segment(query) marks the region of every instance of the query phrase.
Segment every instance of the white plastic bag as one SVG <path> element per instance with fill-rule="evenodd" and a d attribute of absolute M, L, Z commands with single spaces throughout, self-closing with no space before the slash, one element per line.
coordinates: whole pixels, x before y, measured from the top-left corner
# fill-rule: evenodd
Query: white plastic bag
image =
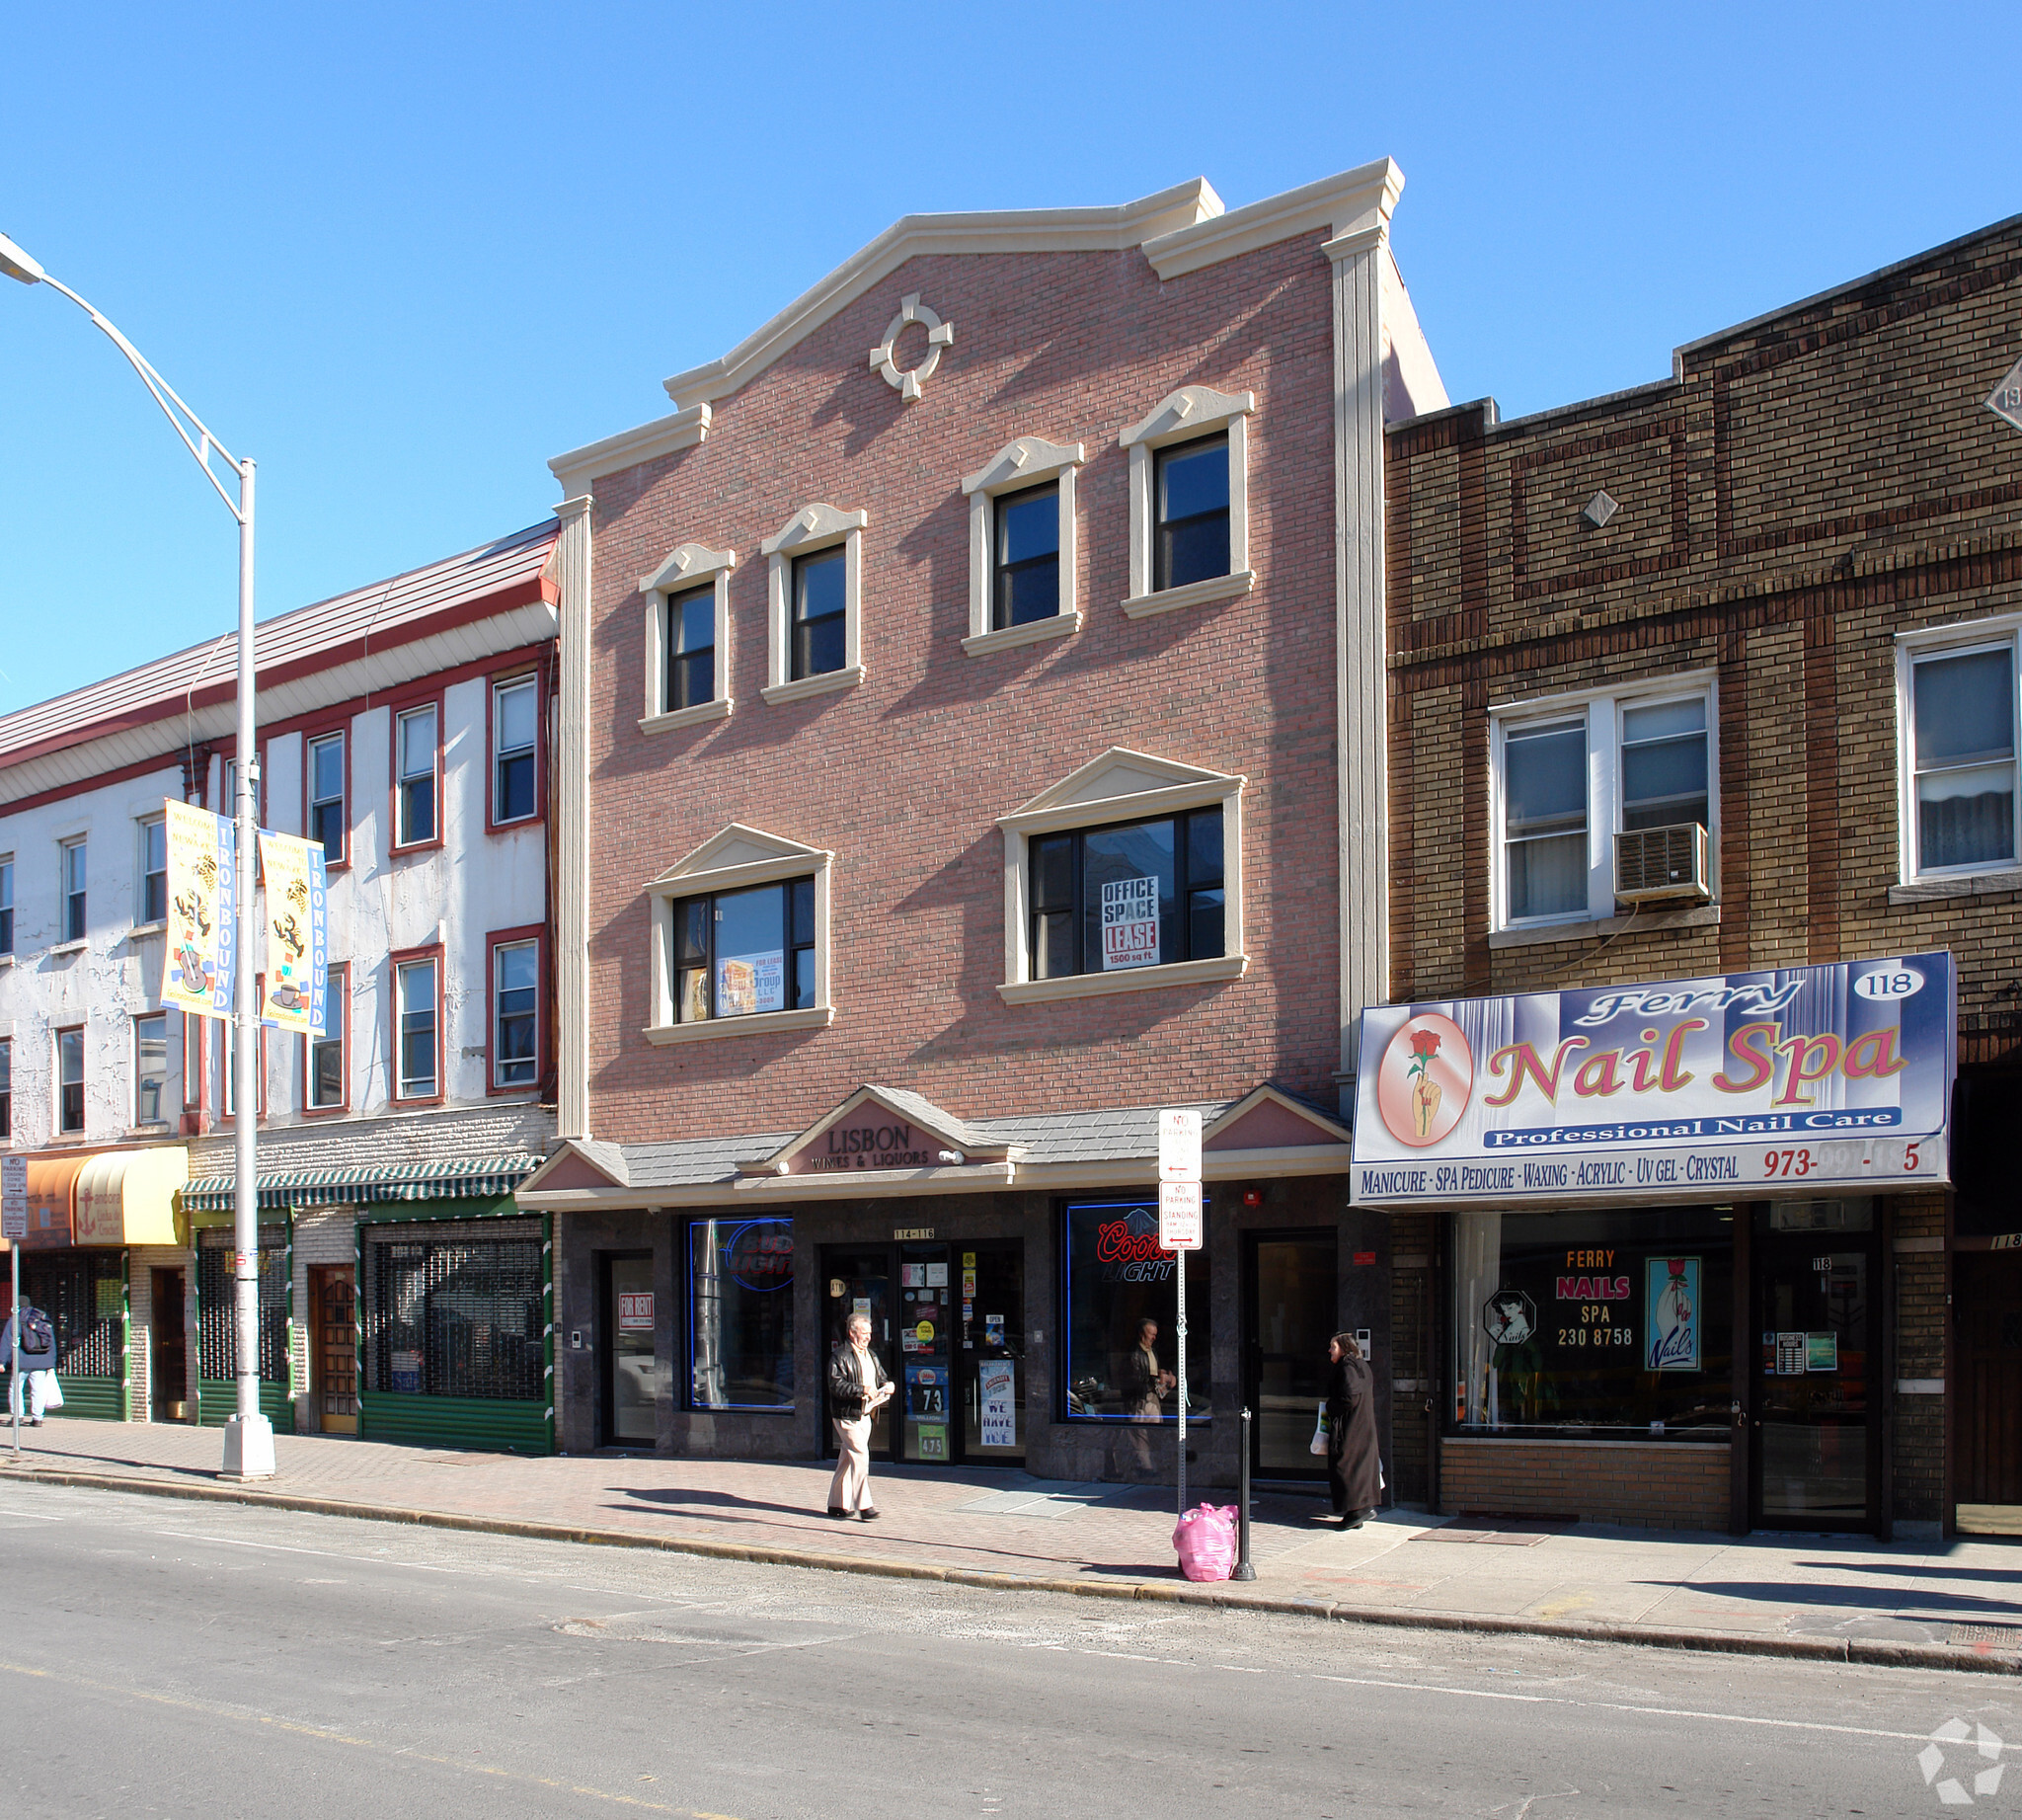
<path fill-rule="evenodd" d="M 1315 1430 L 1309 1444 L 1309 1453 L 1316 1457 L 1325 1457 L 1328 1451 L 1328 1436 L 1326 1406 L 1323 1401 L 1318 1407 Z"/>

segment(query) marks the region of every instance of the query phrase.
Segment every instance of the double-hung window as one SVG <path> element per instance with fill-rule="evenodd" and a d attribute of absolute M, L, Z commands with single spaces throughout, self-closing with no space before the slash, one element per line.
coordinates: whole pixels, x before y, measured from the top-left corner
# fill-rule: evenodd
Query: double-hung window
<path fill-rule="evenodd" d="M 845 513 L 823 504 L 801 508 L 780 531 L 759 546 L 768 561 L 768 682 L 760 694 L 770 704 L 855 685 L 863 679 L 862 635 L 863 533 L 869 519 L 864 512 Z"/>
<path fill-rule="evenodd" d="M 432 843 L 438 835 L 438 710 L 431 704 L 399 713 L 395 722 L 396 803 L 395 846 L 402 847 Z"/>
<path fill-rule="evenodd" d="M 1912 653 L 1908 659 L 1908 787 L 1906 844 L 1913 857 L 1909 877 L 1936 877 L 2014 867 L 2017 862 L 2017 665 L 2013 633 L 1997 642 Z"/>
<path fill-rule="evenodd" d="M 1032 889 L 1030 978 L 1043 980 L 1089 973 L 1116 973 L 1164 964 L 1220 958 L 1224 953 L 1225 907 L 1222 810 L 1218 806 L 1188 815 L 1038 837 L 1031 842 Z"/>
<path fill-rule="evenodd" d="M 839 546 L 795 559 L 793 567 L 793 607 L 790 680 L 797 681 L 842 670 L 846 660 L 846 551 Z"/>
<path fill-rule="evenodd" d="M 1076 631 L 1082 623 L 1076 600 L 1077 533 L 1075 491 L 1078 470 L 1084 459 L 1083 444 L 1056 444 L 1035 435 L 1016 438 L 961 484 L 970 504 L 971 546 L 970 626 L 962 647 L 972 658 Z"/>
<path fill-rule="evenodd" d="M 335 966 L 328 970 L 323 1030 L 311 1033 L 307 1039 L 305 1104 L 309 1111 L 337 1111 L 347 1106 L 346 1035 L 348 1026 L 350 997 L 348 966 Z"/>
<path fill-rule="evenodd" d="M 85 1034 L 82 1026 L 59 1030 L 56 1035 L 58 1099 L 57 1108 L 57 1130 L 60 1135 L 82 1135 L 85 1130 Z"/>
<path fill-rule="evenodd" d="M 1124 610 L 1133 618 L 1243 594 L 1255 584 L 1249 566 L 1247 458 L 1248 421 L 1256 406 L 1253 393 L 1228 394 L 1192 384 L 1169 395 L 1143 421 L 1126 430 L 1120 439 L 1129 453 L 1130 510 L 1129 592 Z"/>
<path fill-rule="evenodd" d="M 1710 679 L 1688 677 L 1631 691 L 1592 694 L 1496 710 L 1493 715 L 1495 869 L 1494 894 L 1498 928 L 1611 916 L 1616 909 L 1615 847 L 1617 835 L 1667 829 L 1711 831 L 1715 804 Z M 1706 895 L 1703 881 L 1686 895 Z M 1697 850 L 1696 833 L 1684 850 Z"/>
<path fill-rule="evenodd" d="M 493 685 L 493 821 L 496 826 L 532 819 L 537 810 L 537 751 L 539 708 L 539 678 L 524 674 Z"/>
<path fill-rule="evenodd" d="M 11 1140 L 12 1085 L 11 1081 L 12 1038 L 0 1038 L 0 1143 Z"/>
<path fill-rule="evenodd" d="M 492 1065 L 494 1089 L 527 1088 L 536 1085 L 539 1073 L 540 947 L 537 939 L 494 943 L 492 950 Z"/>
<path fill-rule="evenodd" d="M 395 967 L 395 1006 L 396 1093 L 403 1100 L 434 1098 L 440 1095 L 438 963 L 434 957 L 398 962 Z"/>
<path fill-rule="evenodd" d="M 654 574 L 642 579 L 638 588 L 650 600 L 644 617 L 646 696 L 640 730 L 652 735 L 730 716 L 735 705 L 729 694 L 730 631 L 729 585 L 737 560 L 733 550 L 714 550 L 695 542 L 685 542 L 672 549 Z"/>
<path fill-rule="evenodd" d="M 0 856 L 0 956 L 11 956 L 15 949 L 14 909 L 14 862 L 11 855 Z"/>
<path fill-rule="evenodd" d="M 139 1127 L 163 1123 L 167 1120 L 168 1055 L 167 1022 L 165 1014 L 155 1013 L 133 1019 L 135 1099 L 134 1120 Z"/>
<path fill-rule="evenodd" d="M 815 879 L 809 877 L 674 901 L 671 905 L 669 968 L 676 1020 L 683 1024 L 815 1007 L 817 1003 Z"/>
<path fill-rule="evenodd" d="M 308 838 L 322 845 L 327 866 L 344 861 L 348 822 L 346 810 L 346 735 L 340 731 L 309 740 L 307 747 L 307 809 Z"/>
<path fill-rule="evenodd" d="M 994 503 L 995 532 L 993 553 L 992 629 L 1001 630 L 1058 616 L 1060 609 L 1060 514 L 1058 483 L 1054 482 L 998 497 Z"/>
<path fill-rule="evenodd" d="M 1155 450 L 1155 498 L 1154 590 L 1162 591 L 1229 575 L 1230 512 L 1228 437 L 1223 434 Z"/>
<path fill-rule="evenodd" d="M 62 844 L 59 850 L 62 898 L 60 925 L 64 943 L 83 941 L 87 933 L 87 841 L 79 838 Z"/>
<path fill-rule="evenodd" d="M 167 859 L 166 823 L 161 817 L 141 822 L 141 876 L 137 923 L 152 924 L 165 921 L 167 913 Z"/>
<path fill-rule="evenodd" d="M 666 597 L 665 671 L 662 698 L 662 712 L 677 712 L 711 703 L 717 697 L 717 590 L 713 582 Z"/>

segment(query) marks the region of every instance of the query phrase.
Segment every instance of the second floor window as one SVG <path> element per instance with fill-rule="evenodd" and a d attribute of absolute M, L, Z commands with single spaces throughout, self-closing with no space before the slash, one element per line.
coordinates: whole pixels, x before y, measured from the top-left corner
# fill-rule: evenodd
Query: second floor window
<path fill-rule="evenodd" d="M 1229 574 L 1230 566 L 1229 441 L 1225 434 L 1158 449 L 1155 454 L 1155 511 L 1153 530 L 1154 588 L 1162 591 Z"/>
<path fill-rule="evenodd" d="M 716 696 L 716 585 L 712 583 L 666 598 L 665 672 L 661 711 L 674 712 L 708 703 Z"/>
<path fill-rule="evenodd" d="M 166 823 L 159 818 L 141 824 L 142 853 L 142 873 L 138 922 L 148 924 L 165 921 L 167 912 L 167 867 Z"/>
<path fill-rule="evenodd" d="M 84 1032 L 81 1027 L 57 1031 L 57 1079 L 58 1085 L 57 1128 L 60 1135 L 81 1135 L 85 1129 L 85 1063 Z"/>
<path fill-rule="evenodd" d="M 1709 827 L 1709 777 L 1706 701 L 1702 696 L 1624 708 L 1620 722 L 1623 805 L 1622 828 L 1626 831 L 1690 824 Z"/>
<path fill-rule="evenodd" d="M 814 879 L 806 878 L 677 901 L 672 905 L 670 973 L 675 982 L 675 1018 L 683 1023 L 810 1007 L 816 1003 Z"/>
<path fill-rule="evenodd" d="M 1996 648 L 1942 653 L 1916 659 L 1911 667 L 1914 870 L 1925 875 L 2014 864 L 2017 853 L 2017 701 L 2014 644 L 2005 642 Z"/>
<path fill-rule="evenodd" d="M 493 1054 L 494 1085 L 501 1088 L 533 1086 L 538 1078 L 539 948 L 536 941 L 498 944 L 493 951 L 493 1001 L 494 1011 Z"/>
<path fill-rule="evenodd" d="M 437 710 L 432 705 L 402 713 L 396 719 L 396 846 L 429 843 L 437 838 Z"/>
<path fill-rule="evenodd" d="M 501 824 L 525 820 L 535 815 L 537 781 L 538 678 L 523 675 L 496 685 L 494 692 L 494 821 Z"/>
<path fill-rule="evenodd" d="M 1056 616 L 1060 611 L 1060 494 L 1057 482 L 998 497 L 994 502 L 995 529 L 993 548 L 992 629 L 999 630 Z"/>
<path fill-rule="evenodd" d="M 396 1083 L 398 1098 L 434 1098 L 439 1090 L 437 964 L 432 958 L 402 963 L 396 967 Z"/>
<path fill-rule="evenodd" d="M 345 855 L 347 825 L 345 794 L 345 736 L 342 732 L 309 741 L 307 750 L 308 838 L 322 845 L 327 864 L 341 863 Z"/>
<path fill-rule="evenodd" d="M 86 886 L 87 872 L 87 844 L 81 839 L 64 844 L 60 850 L 62 902 L 61 925 L 63 942 L 84 941 L 88 930 Z"/>
<path fill-rule="evenodd" d="M 165 1122 L 167 1118 L 168 1047 L 166 1015 L 157 1013 L 134 1019 L 135 1124 L 144 1126 Z"/>
<path fill-rule="evenodd" d="M 846 550 L 839 545 L 794 561 L 793 576 L 790 680 L 842 670 L 846 660 Z"/>
<path fill-rule="evenodd" d="M 0 955 L 11 955 L 14 951 L 14 863 L 11 856 L 0 857 Z"/>
<path fill-rule="evenodd" d="M 1505 742 L 1503 789 L 1507 910 L 1509 920 L 1585 912 L 1589 896 L 1587 723 L 1584 717 L 1510 729 Z"/>
<path fill-rule="evenodd" d="M 11 1076 L 12 1039 L 0 1039 L 0 1142 L 11 1140 Z"/>
<path fill-rule="evenodd" d="M 1226 951 L 1222 809 L 1217 808 L 1110 828 L 1037 836 L 1031 841 L 1032 901 L 1029 967 L 1031 979 L 1039 980 L 1217 958 Z"/>
<path fill-rule="evenodd" d="M 345 967 L 333 967 L 328 974 L 323 1030 L 307 1039 L 306 1105 L 310 1110 L 325 1111 L 342 1109 L 347 1103 L 345 1036 L 349 1002 L 349 972 Z"/>

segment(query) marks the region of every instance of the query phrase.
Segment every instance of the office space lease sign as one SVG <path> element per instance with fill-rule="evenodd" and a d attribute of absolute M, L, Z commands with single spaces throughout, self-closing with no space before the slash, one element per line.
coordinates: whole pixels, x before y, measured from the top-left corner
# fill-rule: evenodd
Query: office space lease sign
<path fill-rule="evenodd" d="M 1351 1201 L 1359 1205 L 1638 1199 L 1716 1200 L 1809 1191 L 1856 1192 L 1948 1182 L 1948 1114 L 1956 1057 L 1954 969 L 1949 953 L 1937 952 L 1833 965 L 1366 1009 L 1362 1018 Z"/>

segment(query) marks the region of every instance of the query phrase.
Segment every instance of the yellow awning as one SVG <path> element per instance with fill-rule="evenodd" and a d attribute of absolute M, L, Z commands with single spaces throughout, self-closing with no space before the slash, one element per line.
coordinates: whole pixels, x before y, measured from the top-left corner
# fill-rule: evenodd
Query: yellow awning
<path fill-rule="evenodd" d="M 27 1168 L 28 1231 L 21 1244 L 24 1250 L 63 1249 L 72 1245 L 74 1186 L 87 1158 L 76 1157 L 40 1158 L 30 1156 Z"/>
<path fill-rule="evenodd" d="M 177 1245 L 175 1194 L 190 1178 L 187 1147 L 159 1146 L 138 1149 L 104 1153 L 86 1159 L 75 1186 L 74 1243 L 79 1246 Z"/>

